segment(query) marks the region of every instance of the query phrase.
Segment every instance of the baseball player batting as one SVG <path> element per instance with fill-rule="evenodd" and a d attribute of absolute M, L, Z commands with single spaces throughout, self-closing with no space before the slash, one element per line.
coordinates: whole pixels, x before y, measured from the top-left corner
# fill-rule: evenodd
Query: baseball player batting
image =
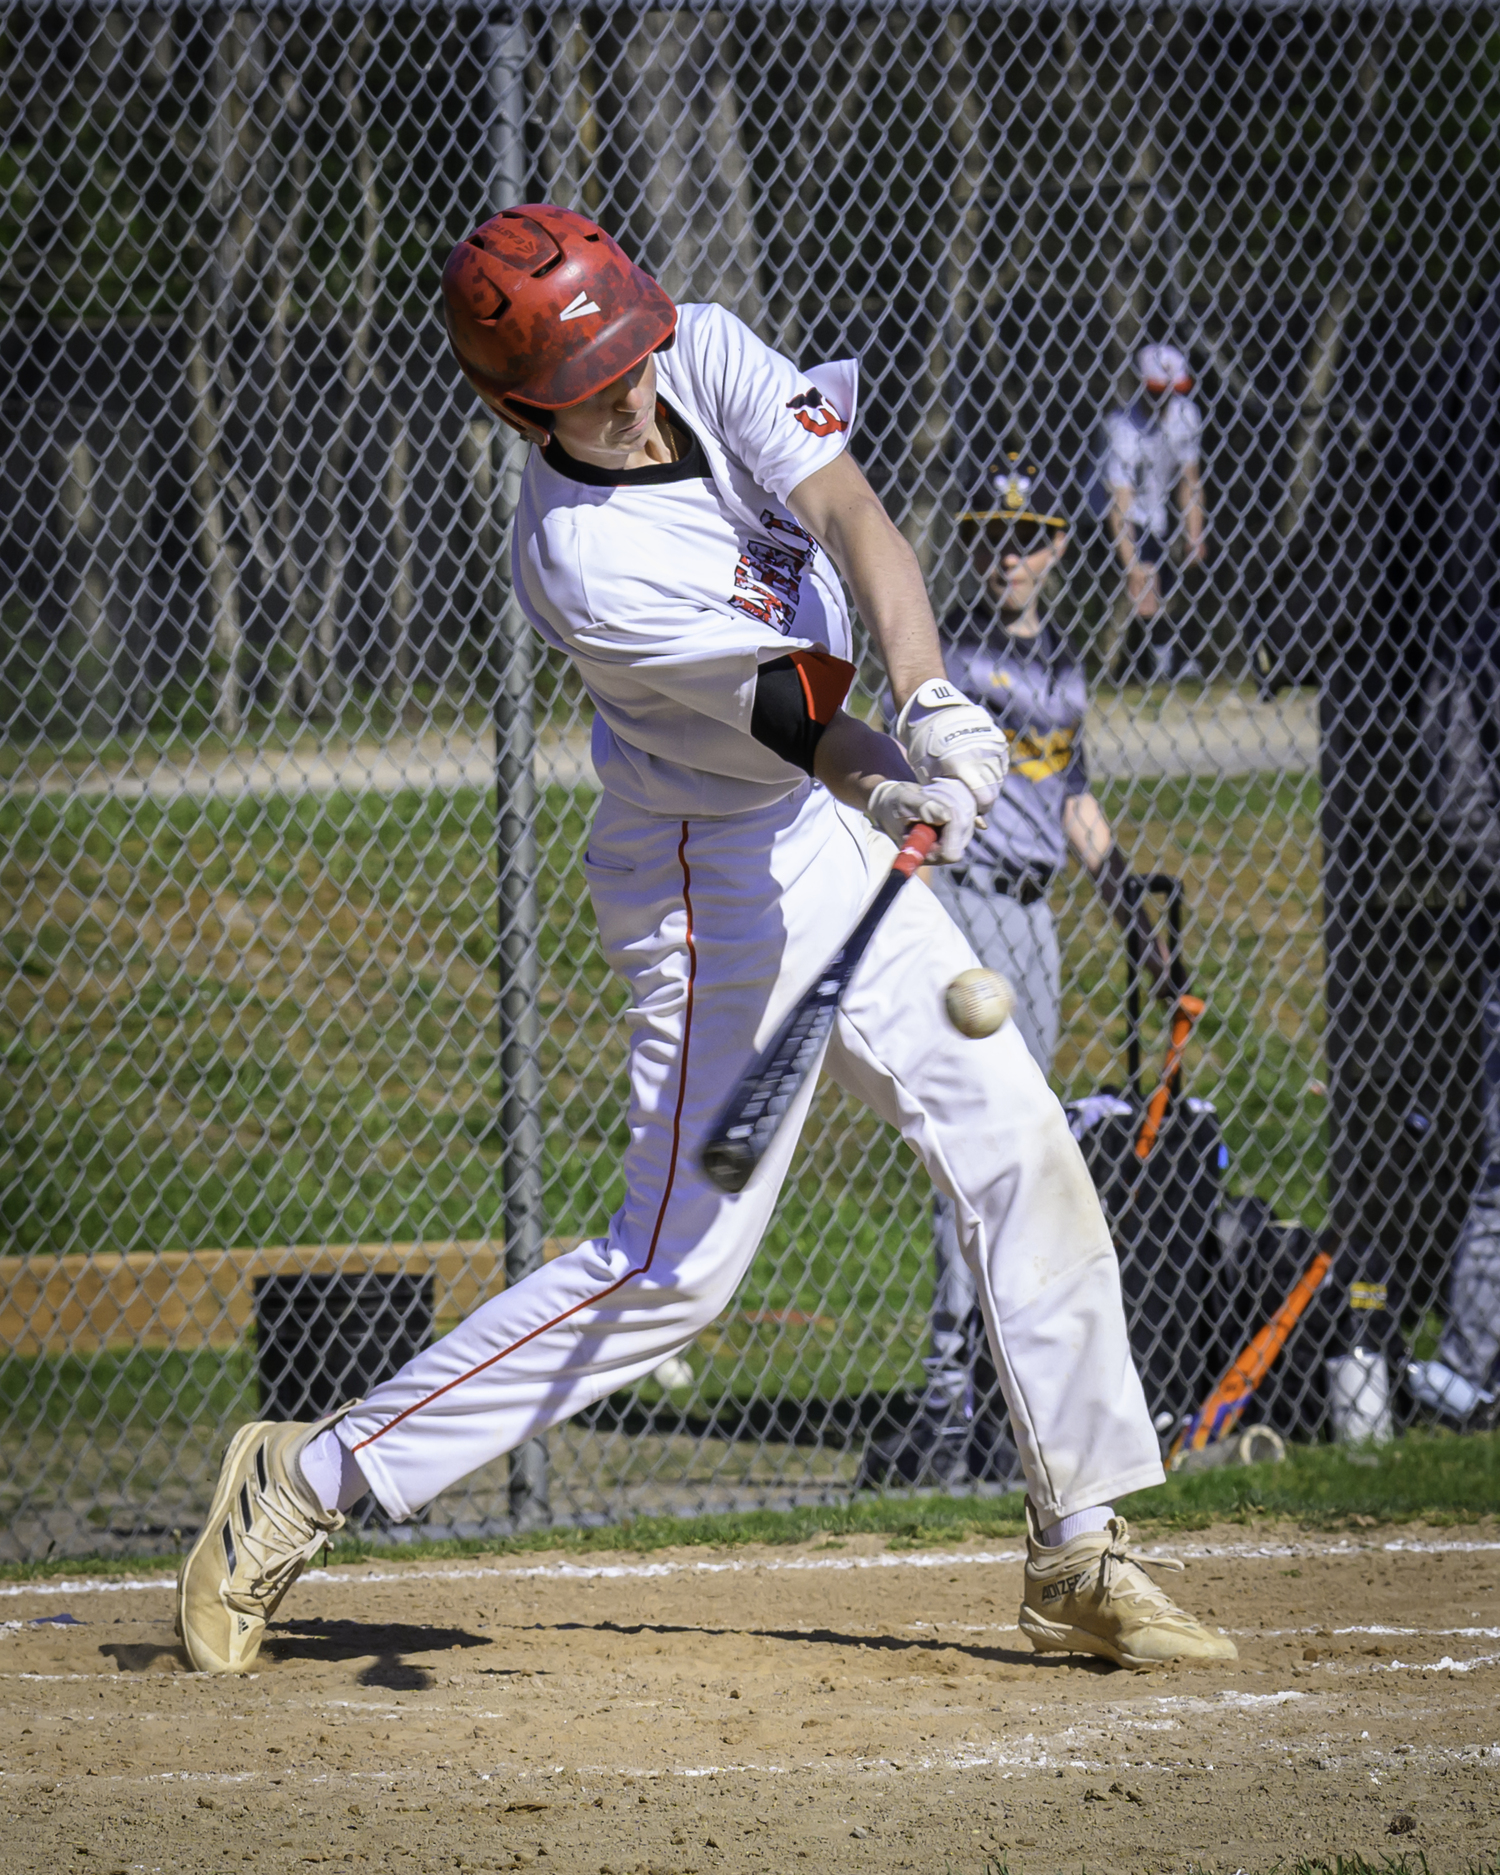
<path fill-rule="evenodd" d="M 391 1518 L 408 1518 L 456 1480 L 652 1370 L 689 1344 L 730 1302 L 765 1232 L 817 1082 L 807 1073 L 745 1188 L 725 1191 L 699 1157 L 724 1097 L 852 929 L 913 826 L 937 829 L 936 863 L 956 864 L 1006 773 L 1006 740 L 989 716 L 948 683 L 918 563 L 848 453 L 859 379 L 852 362 L 796 370 L 719 305 L 675 305 L 602 229 L 573 211 L 531 204 L 495 215 L 452 252 L 442 280 L 449 334 L 462 369 L 487 408 L 531 440 L 511 549 L 518 598 L 536 632 L 572 659 L 594 705 L 593 758 L 603 790 L 584 862 L 604 950 L 632 995 L 626 1199 L 595 1237 L 506 1290 L 352 1406 L 316 1424 L 252 1423 L 231 1440 L 207 1521 L 178 1578 L 178 1625 L 195 1668 L 245 1671 L 286 1591 L 349 1507 L 370 1490 Z M 823 1050 L 823 1070 L 901 1132 L 954 1206 L 1028 1483 L 1028 1551 L 1021 1625 L 1039 1650 L 1084 1651 L 1131 1667 L 1233 1659 L 1235 1647 L 1172 1604 L 1132 1555 L 1112 1498 L 1162 1481 L 1159 1452 L 1127 1340 L 1116 1257 L 1079 1148 L 1012 1022 L 981 1040 L 963 1038 L 942 1015 L 945 986 L 977 959 L 935 896 L 915 883 L 894 898 L 845 988 Z M 843 710 L 854 645 L 841 575 L 880 651 L 898 710 L 893 738 Z"/>

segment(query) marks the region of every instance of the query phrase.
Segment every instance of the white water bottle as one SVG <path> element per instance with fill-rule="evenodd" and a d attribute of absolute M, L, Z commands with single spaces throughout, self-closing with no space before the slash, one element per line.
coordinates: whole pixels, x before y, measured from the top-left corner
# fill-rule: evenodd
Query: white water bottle
<path fill-rule="evenodd" d="M 1393 1436 L 1389 1375 L 1384 1355 L 1358 1345 L 1348 1353 L 1330 1358 L 1326 1363 L 1327 1391 L 1331 1429 L 1335 1442 L 1346 1445 L 1389 1442 Z"/>

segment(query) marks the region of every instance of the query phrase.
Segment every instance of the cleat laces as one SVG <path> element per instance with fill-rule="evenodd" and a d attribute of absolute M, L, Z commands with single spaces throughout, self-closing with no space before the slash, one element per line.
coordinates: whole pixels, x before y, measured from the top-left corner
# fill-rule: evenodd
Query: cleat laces
<path fill-rule="evenodd" d="M 1146 1559 L 1130 1547 L 1128 1524 L 1125 1518 L 1114 1518 L 1109 1525 L 1110 1540 L 1100 1559 L 1100 1595 L 1114 1594 L 1143 1605 L 1152 1618 L 1188 1619 L 1147 1571 L 1156 1569 L 1185 1573 L 1185 1563 L 1175 1558 Z"/>
<path fill-rule="evenodd" d="M 247 1520 L 238 1540 L 246 1577 L 243 1586 L 226 1583 L 223 1599 L 227 1605 L 241 1612 L 268 1617 L 319 1546 L 326 1541 L 326 1534 L 278 1482 L 260 1493 L 253 1517 Z"/>

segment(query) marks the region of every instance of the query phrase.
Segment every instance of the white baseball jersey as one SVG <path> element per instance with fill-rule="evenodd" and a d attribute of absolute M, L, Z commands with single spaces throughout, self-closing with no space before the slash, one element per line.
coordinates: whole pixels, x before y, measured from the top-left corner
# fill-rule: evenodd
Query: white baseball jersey
<path fill-rule="evenodd" d="M 1108 449 L 1104 466 L 1104 478 L 1108 487 L 1128 486 L 1133 493 L 1126 517 L 1130 523 L 1166 541 L 1172 532 L 1171 501 L 1185 471 L 1200 463 L 1202 419 L 1195 403 L 1189 397 L 1173 396 L 1158 420 L 1135 404 L 1111 416 L 1107 422 Z"/>
<path fill-rule="evenodd" d="M 837 573 L 785 504 L 795 487 L 842 453 L 854 423 L 858 368 L 850 361 L 799 372 L 719 305 L 682 305 L 675 346 L 657 357 L 659 394 L 696 436 L 709 474 L 579 482 L 533 450 L 524 475 L 514 537 L 515 584 L 524 613 L 542 636 L 572 659 L 595 706 L 592 758 L 605 790 L 648 812 L 674 817 L 735 814 L 773 803 L 804 783 L 805 774 L 750 736 L 758 667 L 801 647 L 853 658 L 848 610 Z"/>

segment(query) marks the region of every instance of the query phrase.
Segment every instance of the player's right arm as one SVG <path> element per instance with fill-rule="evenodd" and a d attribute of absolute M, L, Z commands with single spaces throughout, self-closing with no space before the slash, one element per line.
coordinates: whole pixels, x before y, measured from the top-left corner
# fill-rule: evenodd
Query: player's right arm
<path fill-rule="evenodd" d="M 1123 567 L 1128 575 L 1136 570 L 1136 544 L 1133 528 L 1128 518 L 1128 512 L 1133 499 L 1133 491 L 1129 483 L 1114 483 L 1111 488 L 1111 500 L 1106 519 L 1108 529 Z"/>
<path fill-rule="evenodd" d="M 1206 532 L 1202 478 L 1199 464 L 1195 460 L 1184 467 L 1179 486 L 1179 498 L 1183 515 L 1186 534 L 1186 556 L 1188 564 L 1203 563 L 1207 560 Z"/>
<path fill-rule="evenodd" d="M 1106 514 L 1106 527 L 1128 579 L 1143 578 L 1138 567 L 1135 531 L 1128 514 L 1134 501 L 1134 487 L 1138 470 L 1139 452 L 1127 416 L 1121 412 L 1107 420 L 1108 446 L 1101 473 L 1110 494 L 1110 504 Z M 1139 597 L 1138 589 L 1132 584 L 1131 598 Z"/>

